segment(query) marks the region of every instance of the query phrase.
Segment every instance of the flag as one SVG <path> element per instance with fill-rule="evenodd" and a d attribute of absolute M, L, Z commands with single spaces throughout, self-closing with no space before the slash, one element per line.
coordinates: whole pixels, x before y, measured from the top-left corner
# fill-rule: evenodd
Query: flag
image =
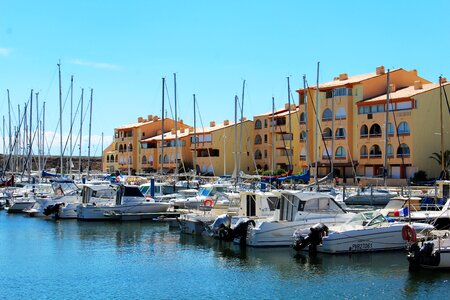
<path fill-rule="evenodd" d="M 394 212 L 394 216 L 397 217 L 403 217 L 408 216 L 409 213 L 408 208 L 409 207 L 405 207 L 401 209 L 395 209 Z"/>

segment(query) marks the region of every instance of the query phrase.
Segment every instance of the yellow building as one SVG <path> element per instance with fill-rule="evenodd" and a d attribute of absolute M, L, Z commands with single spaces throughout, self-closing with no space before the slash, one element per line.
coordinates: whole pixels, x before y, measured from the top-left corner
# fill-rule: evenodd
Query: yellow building
<path fill-rule="evenodd" d="M 161 135 L 163 126 L 161 117 L 149 115 L 147 120 L 139 116 L 138 122 L 115 128 L 115 132 L 114 139 L 111 145 L 106 148 L 103 152 L 103 172 L 112 172 L 119 171 L 127 174 L 138 173 L 142 173 L 147 164 L 143 165 L 141 160 L 142 158 L 142 151 L 147 152 L 142 146 L 141 141 L 157 135 Z M 165 118 L 164 123 L 164 132 L 170 132 L 175 126 L 175 121 L 169 118 Z M 190 128 L 181 121 L 180 120 L 177 125 L 180 128 Z"/>

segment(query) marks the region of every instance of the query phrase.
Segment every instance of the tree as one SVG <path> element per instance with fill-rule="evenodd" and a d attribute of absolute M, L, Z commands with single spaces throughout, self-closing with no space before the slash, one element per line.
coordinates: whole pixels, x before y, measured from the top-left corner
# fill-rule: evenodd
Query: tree
<path fill-rule="evenodd" d="M 445 150 L 444 153 L 444 169 L 447 170 L 450 166 L 450 150 Z M 439 165 L 440 167 L 442 164 L 442 151 L 438 152 L 440 153 L 435 152 L 428 158 L 430 158 L 436 161 Z"/>

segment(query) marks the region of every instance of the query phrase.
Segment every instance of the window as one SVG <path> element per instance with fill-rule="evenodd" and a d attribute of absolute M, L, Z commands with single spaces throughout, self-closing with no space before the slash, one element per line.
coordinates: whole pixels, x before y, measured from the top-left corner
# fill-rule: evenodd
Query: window
<path fill-rule="evenodd" d="M 133 147 L 132 144 L 129 144 L 128 152 L 129 150 L 130 152 L 133 151 Z"/>
<path fill-rule="evenodd" d="M 362 125 L 360 129 L 360 137 L 363 138 L 368 136 L 368 129 L 367 125 Z"/>
<path fill-rule="evenodd" d="M 348 88 L 335 88 L 333 91 L 335 97 L 338 96 L 351 96 L 352 94 L 352 89 Z"/>
<path fill-rule="evenodd" d="M 260 150 L 256 150 L 255 153 L 255 160 L 259 160 L 262 159 L 262 154 Z"/>
<path fill-rule="evenodd" d="M 383 155 L 382 154 L 380 147 L 378 145 L 374 145 L 370 148 L 369 157 L 372 158 L 379 158 Z"/>
<path fill-rule="evenodd" d="M 268 121 L 266 118 L 264 121 L 264 128 L 267 128 L 268 126 Z"/>
<path fill-rule="evenodd" d="M 267 135 L 266 133 L 264 136 L 264 143 L 267 143 L 268 140 Z"/>
<path fill-rule="evenodd" d="M 392 123 L 388 123 L 387 127 L 387 131 L 389 136 L 393 136 L 394 134 L 394 127 Z"/>
<path fill-rule="evenodd" d="M 335 156 L 338 159 L 342 159 L 346 157 L 346 153 L 344 148 L 341 146 L 339 146 L 336 151 Z"/>
<path fill-rule="evenodd" d="M 254 144 L 261 144 L 262 143 L 262 139 L 260 135 L 256 135 L 255 138 Z"/>
<path fill-rule="evenodd" d="M 306 116 L 305 112 L 302 112 L 300 115 L 300 124 L 305 124 L 306 122 Z"/>
<path fill-rule="evenodd" d="M 324 159 L 326 159 L 330 157 L 332 153 L 332 152 L 330 148 L 326 148 L 323 152 L 322 157 Z"/>
<path fill-rule="evenodd" d="M 261 120 L 257 119 L 255 122 L 255 129 L 261 129 L 262 127 Z"/>
<path fill-rule="evenodd" d="M 324 110 L 322 117 L 322 121 L 325 121 L 332 120 L 332 111 L 328 108 Z"/>
<path fill-rule="evenodd" d="M 367 146 L 363 145 L 360 150 L 360 157 L 362 158 L 366 158 L 368 157 L 368 153 Z"/>
<path fill-rule="evenodd" d="M 410 130 L 409 126 L 407 122 L 402 122 L 398 125 L 398 129 L 397 134 L 400 135 L 408 135 L 410 134 Z"/>
<path fill-rule="evenodd" d="M 164 163 L 168 163 L 169 161 L 169 157 L 166 153 L 166 155 L 164 155 Z"/>
<path fill-rule="evenodd" d="M 306 131 L 302 131 L 300 134 L 300 141 L 306 141 L 307 137 L 307 135 Z"/>
<path fill-rule="evenodd" d="M 114 163 L 114 155 L 111 155 L 110 158 L 110 162 L 113 163 Z"/>
<path fill-rule="evenodd" d="M 106 157 L 107 163 L 111 162 L 110 161 L 110 160 L 109 156 Z"/>
<path fill-rule="evenodd" d="M 125 145 L 127 144 L 123 145 L 123 152 L 127 152 L 127 145 Z"/>
<path fill-rule="evenodd" d="M 370 129 L 369 134 L 369 136 L 373 137 L 373 136 L 377 137 L 375 136 L 380 136 L 382 135 L 381 128 L 379 124 L 373 124 Z"/>
<path fill-rule="evenodd" d="M 116 155 L 115 158 L 115 162 L 118 162 L 118 155 Z"/>
<path fill-rule="evenodd" d="M 123 150 L 123 146 L 121 143 L 119 146 L 119 152 L 121 152 L 122 154 Z"/>
<path fill-rule="evenodd" d="M 327 127 L 327 129 L 326 127 L 323 131 L 323 139 L 331 139 L 332 137 L 332 133 L 331 129 Z"/>
<path fill-rule="evenodd" d="M 388 157 L 392 157 L 394 156 L 393 147 L 391 144 L 388 144 L 387 149 L 387 155 Z"/>
<path fill-rule="evenodd" d="M 118 145 L 119 144 L 115 143 L 115 148 L 116 152 L 118 149 Z"/>
<path fill-rule="evenodd" d="M 397 157 L 409 157 L 410 155 L 410 150 L 409 146 L 405 144 L 402 144 L 398 147 L 397 152 Z"/>
<path fill-rule="evenodd" d="M 400 102 L 396 104 L 396 109 L 399 110 L 405 110 L 412 109 L 412 102 L 410 101 L 406 101 L 408 102 Z"/>
<path fill-rule="evenodd" d="M 306 160 L 306 149 L 303 148 L 300 153 L 300 160 L 304 160 L 302 161 Z"/>
<path fill-rule="evenodd" d="M 346 133 L 345 128 L 339 128 L 336 130 L 335 137 L 335 138 L 339 139 L 340 138 L 344 138 L 346 137 Z"/>
<path fill-rule="evenodd" d="M 267 150 L 264 150 L 264 158 L 267 158 L 268 154 Z"/>
<path fill-rule="evenodd" d="M 143 156 L 142 157 L 142 164 L 147 164 L 147 159 L 145 155 Z"/>
<path fill-rule="evenodd" d="M 338 109 L 336 113 L 336 119 L 346 119 L 346 112 L 345 108 L 341 107 L 339 108 Z"/>

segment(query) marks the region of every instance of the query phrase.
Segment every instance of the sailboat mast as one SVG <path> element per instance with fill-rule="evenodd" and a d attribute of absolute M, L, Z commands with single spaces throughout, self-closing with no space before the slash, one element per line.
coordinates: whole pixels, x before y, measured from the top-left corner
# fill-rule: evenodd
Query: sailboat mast
<path fill-rule="evenodd" d="M 36 98 L 36 112 L 37 132 L 37 141 L 38 161 L 38 172 L 39 182 L 41 182 L 41 157 L 40 153 L 41 137 L 40 132 L 41 126 L 40 126 L 39 107 L 39 92 L 38 92 L 35 94 Z"/>
<path fill-rule="evenodd" d="M 6 130 L 5 123 L 5 116 L 3 115 L 3 146 L 2 150 L 3 149 L 3 166 L 2 170 L 3 172 L 2 176 L 5 176 L 5 172 L 6 152 L 6 145 L 5 128 Z"/>
<path fill-rule="evenodd" d="M 319 122 L 319 118 L 317 110 L 316 112 L 316 116 L 315 137 L 314 149 L 315 161 L 315 175 L 314 177 L 318 188 L 319 183 L 318 182 L 318 135 L 319 127 L 318 129 Z M 318 62 L 317 65 L 317 71 L 316 92 L 316 111 L 319 107 L 319 74 L 320 62 Z"/>
<path fill-rule="evenodd" d="M 272 145 L 271 158 L 272 162 L 271 166 L 272 172 L 272 176 L 274 175 L 275 169 L 275 131 L 274 133 L 275 127 L 275 122 L 274 118 L 275 108 L 275 101 L 273 96 L 272 99 L 272 112 L 271 123 L 272 137 L 271 141 Z"/>
<path fill-rule="evenodd" d="M 31 158 L 32 152 L 33 132 L 32 121 L 33 109 L 33 90 L 31 90 L 30 103 L 29 108 L 30 106 L 30 112 L 29 131 L 29 138 L 28 151 L 29 149 L 27 160 L 28 182 L 30 182 L 31 178 L 32 159 Z"/>
<path fill-rule="evenodd" d="M 11 111 L 10 96 L 9 89 L 7 89 L 8 105 L 8 110 L 9 128 L 9 152 L 11 155 L 13 151 L 12 146 L 12 136 L 11 115 Z M 9 170 L 10 168 L 11 170 L 10 166 L 7 166 Z"/>
<path fill-rule="evenodd" d="M 290 79 L 288 75 L 287 79 L 288 87 L 288 111 L 289 133 L 290 137 L 289 142 L 288 163 L 288 171 L 292 171 L 292 166 L 293 168 L 292 161 L 292 140 L 293 138 L 292 133 L 291 114 L 291 100 L 290 96 L 291 92 L 290 87 Z"/>
<path fill-rule="evenodd" d="M 72 172 L 72 159 L 73 139 L 72 135 L 73 121 L 73 89 L 74 81 L 74 77 L 72 74 L 71 79 L 71 85 L 70 92 L 71 90 L 70 101 L 70 140 L 69 166 L 69 173 L 71 176 Z"/>
<path fill-rule="evenodd" d="M 194 139 L 193 137 L 194 144 L 194 148 L 193 163 L 194 171 L 195 169 L 195 174 L 197 174 L 196 160 L 197 156 L 197 143 L 196 126 L 196 96 L 197 95 L 193 94 L 194 116 Z"/>
<path fill-rule="evenodd" d="M 160 170 L 162 176 L 163 173 L 164 167 L 164 125 L 165 116 L 164 115 L 164 106 L 165 90 L 164 92 L 165 86 L 165 79 L 163 76 L 162 81 L 162 124 L 161 147 L 161 166 Z"/>
<path fill-rule="evenodd" d="M 79 150 L 79 166 L 80 178 L 81 180 L 82 168 L 82 162 L 81 158 L 82 150 L 82 143 L 83 131 L 82 133 L 83 125 L 83 118 L 84 110 L 83 112 L 84 92 L 84 88 L 82 88 L 81 94 L 81 98 L 80 123 L 80 131 Z"/>
<path fill-rule="evenodd" d="M 177 94 L 176 77 L 176 73 L 174 73 L 174 92 L 175 112 L 175 169 L 174 173 L 176 177 L 178 174 L 178 158 L 179 160 L 178 153 L 178 125 L 177 104 Z"/>
<path fill-rule="evenodd" d="M 306 153 L 306 158 L 308 169 L 310 168 L 311 164 L 309 150 L 309 141 L 308 135 L 309 137 L 308 124 L 308 109 L 307 111 L 308 106 L 307 99 L 306 80 L 306 75 L 303 75 L 304 98 L 304 115 L 305 127 L 306 137 L 305 141 Z"/>
<path fill-rule="evenodd" d="M 243 151 L 242 147 L 243 147 L 242 141 L 243 137 L 243 122 L 244 118 L 243 115 L 244 101 L 245 89 L 245 85 L 246 81 L 244 79 L 243 83 L 242 92 L 241 102 L 240 113 L 241 118 L 240 119 L 240 135 L 239 142 L 238 161 L 238 173 L 240 172 L 241 168 L 241 160 Z"/>
<path fill-rule="evenodd" d="M 388 128 L 389 116 L 390 96 L 390 71 L 388 68 L 387 75 L 387 94 L 386 98 L 385 119 L 385 127 L 384 148 L 384 154 L 383 171 L 383 175 L 384 185 L 386 188 L 387 184 L 387 175 L 388 171 L 387 160 L 388 140 L 388 133 L 389 135 Z"/>
<path fill-rule="evenodd" d="M 59 86 L 59 109 L 60 135 L 60 173 L 62 176 L 63 172 L 63 146 L 62 127 L 62 92 L 61 73 L 61 64 L 59 63 L 56 65 L 58 66 Z"/>
<path fill-rule="evenodd" d="M 91 87 L 90 105 L 90 113 L 89 130 L 88 149 L 88 153 L 87 172 L 87 178 L 89 181 L 90 171 L 90 162 L 91 144 L 92 125 L 92 118 L 93 100 L 93 90 Z"/>
<path fill-rule="evenodd" d="M 332 97 L 331 101 L 332 107 L 331 109 L 332 113 L 331 135 L 331 155 L 330 168 L 330 172 L 334 179 L 334 162 L 335 152 L 334 148 L 335 136 L 335 93 L 333 89 L 332 92 Z"/>
<path fill-rule="evenodd" d="M 440 97 L 440 134 L 441 154 L 441 170 L 443 175 L 445 170 L 444 150 L 444 135 L 443 116 L 443 108 L 442 89 L 442 76 L 439 76 Z"/>

